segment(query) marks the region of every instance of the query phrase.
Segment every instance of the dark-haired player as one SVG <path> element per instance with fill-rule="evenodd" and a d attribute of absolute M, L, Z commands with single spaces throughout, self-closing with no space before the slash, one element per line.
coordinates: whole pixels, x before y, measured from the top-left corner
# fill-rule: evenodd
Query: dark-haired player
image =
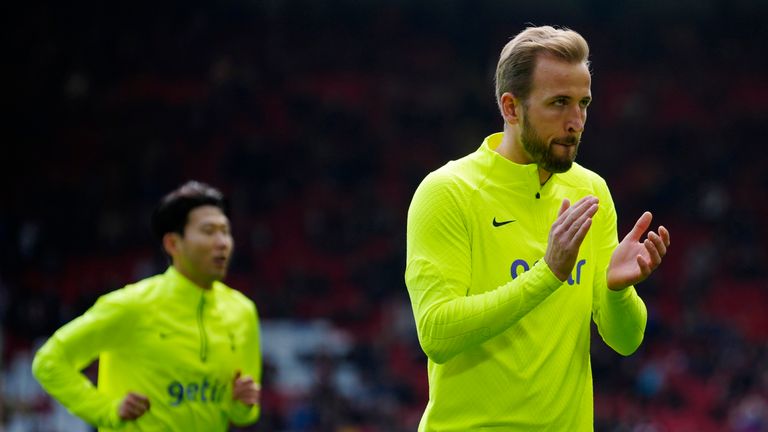
<path fill-rule="evenodd" d="M 166 272 L 132 284 L 103 296 L 85 313 L 59 329 L 37 352 L 33 365 L 33 373 L 45 389 L 73 413 L 103 431 L 226 431 L 231 423 L 242 425 L 255 422 L 259 415 L 261 363 L 257 312 L 254 303 L 240 293 L 222 284 L 234 248 L 224 197 L 219 191 L 203 183 L 190 181 L 164 197 L 152 216 L 153 229 L 171 260 L 171 265 Z M 80 371 L 98 358 L 99 362 L 98 387 L 94 386 Z"/>

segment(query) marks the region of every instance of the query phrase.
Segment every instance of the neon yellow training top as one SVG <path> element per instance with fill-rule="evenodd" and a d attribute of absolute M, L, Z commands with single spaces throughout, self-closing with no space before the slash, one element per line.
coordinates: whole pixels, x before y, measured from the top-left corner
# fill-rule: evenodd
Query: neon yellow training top
<path fill-rule="evenodd" d="M 633 353 L 642 341 L 647 315 L 645 306 L 633 287 L 617 292 L 607 289 L 606 269 L 617 243 L 616 211 L 604 179 L 575 163 L 569 171 L 555 175 L 541 188 L 536 164 L 518 165 L 493 151 L 501 143 L 502 133 L 489 136 L 477 151 L 428 174 L 416 191 L 408 213 L 406 282 L 413 307 L 420 344 L 427 355 L 430 397 L 418 431 L 588 431 L 593 429 L 593 402 L 590 357 L 590 315 L 606 343 L 624 356 Z M 564 197 L 573 203 L 589 194 L 599 197 L 599 209 L 580 250 L 576 266 L 567 282 L 561 283 L 543 260 L 549 232 Z"/>
<path fill-rule="evenodd" d="M 86 313 L 60 328 L 38 351 L 33 362 L 33 373 L 44 388 L 74 414 L 103 431 L 141 431 L 208 432 L 228 430 L 230 421 L 239 425 L 253 423 L 259 416 L 259 405 L 250 406 L 232 400 L 232 383 L 237 369 L 259 382 L 262 375 L 257 313 L 254 303 L 239 292 L 216 281 L 210 290 L 200 289 L 171 266 L 166 272 L 104 295 Z M 150 399 L 150 410 L 136 421 L 123 421 L 118 418 L 118 406 L 129 391 L 142 393 Z M 92 362 L 99 358 L 98 389 L 80 371 Z"/>

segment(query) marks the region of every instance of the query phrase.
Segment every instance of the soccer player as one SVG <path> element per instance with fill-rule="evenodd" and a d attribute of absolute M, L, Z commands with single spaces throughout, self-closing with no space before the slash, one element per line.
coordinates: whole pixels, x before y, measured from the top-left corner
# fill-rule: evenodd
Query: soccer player
<path fill-rule="evenodd" d="M 257 421 L 259 410 L 261 364 L 257 311 L 252 301 L 220 282 L 225 277 L 234 247 L 224 197 L 219 191 L 203 183 L 190 181 L 164 197 L 152 216 L 153 229 L 172 261 L 167 271 L 104 295 L 85 313 L 59 329 L 38 351 L 33 362 L 33 373 L 46 390 L 74 414 L 103 431 L 227 431 L 230 424 L 244 425 Z M 80 371 L 99 358 L 98 387 L 94 386 Z"/>
<path fill-rule="evenodd" d="M 478 150 L 427 175 L 414 194 L 408 213 L 406 282 L 414 313 L 420 343 L 428 358 L 429 400 L 418 430 L 423 431 L 588 431 L 593 429 L 593 402 L 590 357 L 590 316 L 604 341 L 621 355 L 633 354 L 643 339 L 647 312 L 633 285 L 645 280 L 661 263 L 671 239 L 664 226 L 640 239 L 650 226 L 652 214 L 645 212 L 620 244 L 617 235 L 617 216 L 607 185 L 600 176 L 574 162 L 591 100 L 591 77 L 586 40 L 573 30 L 546 26 L 526 28 L 503 48 L 496 71 L 496 98 L 504 123 L 503 132 L 487 136 Z"/>

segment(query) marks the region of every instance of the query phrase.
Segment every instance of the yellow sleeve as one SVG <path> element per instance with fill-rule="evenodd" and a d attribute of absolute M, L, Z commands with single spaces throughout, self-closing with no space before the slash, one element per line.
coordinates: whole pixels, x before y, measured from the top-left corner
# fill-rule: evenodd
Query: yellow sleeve
<path fill-rule="evenodd" d="M 444 363 L 463 351 L 475 347 L 501 333 L 517 322 L 563 284 L 541 259 L 531 269 L 506 284 L 480 294 L 468 296 L 471 282 L 472 260 L 469 231 L 464 215 L 470 212 L 461 196 L 461 190 L 450 177 L 432 173 L 421 184 L 415 194 L 409 209 L 407 228 L 407 261 L 405 279 L 414 312 L 420 344 L 428 357 L 437 364 Z"/>
<path fill-rule="evenodd" d="M 595 270 L 593 293 L 593 321 L 597 324 L 598 331 L 605 343 L 620 354 L 627 356 L 633 353 L 639 346 L 643 340 L 647 317 L 647 311 L 645 305 L 632 285 L 621 291 L 613 291 L 607 288 L 607 269 L 612 254 L 618 244 L 617 225 L 617 217 L 613 201 L 607 186 L 604 181 L 598 185 L 598 197 L 600 201 L 600 209 L 595 217 L 592 235 L 596 242 L 596 254 L 598 261 Z"/>
<path fill-rule="evenodd" d="M 116 428 L 123 422 L 118 416 L 118 409 L 121 399 L 112 398 L 100 392 L 81 371 L 99 357 L 100 353 L 115 347 L 129 337 L 130 331 L 137 318 L 125 301 L 121 293 L 117 291 L 101 297 L 87 312 L 60 328 L 36 353 L 32 367 L 33 374 L 47 392 L 75 415 L 94 426 Z"/>
<path fill-rule="evenodd" d="M 249 302 L 249 308 L 242 324 L 246 326 L 245 333 L 246 337 L 240 361 L 242 376 L 251 376 L 256 384 L 260 385 L 261 381 L 262 365 L 260 346 L 260 335 L 258 323 L 258 314 L 254 304 Z M 232 400 L 229 412 L 229 418 L 236 426 L 243 426 L 251 424 L 258 420 L 260 413 L 260 404 L 256 404 L 249 406 L 237 401 Z"/>

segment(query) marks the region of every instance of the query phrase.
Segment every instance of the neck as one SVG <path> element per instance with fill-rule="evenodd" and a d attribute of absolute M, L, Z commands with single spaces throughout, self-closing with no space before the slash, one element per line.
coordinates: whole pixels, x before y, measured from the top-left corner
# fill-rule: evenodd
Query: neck
<path fill-rule="evenodd" d="M 210 281 L 204 278 L 198 277 L 180 266 L 174 265 L 174 266 L 179 273 L 195 285 L 202 289 L 207 290 L 212 288 L 213 281 Z"/>
<path fill-rule="evenodd" d="M 501 142 L 495 151 L 507 159 L 518 164 L 525 165 L 533 162 L 528 154 L 523 149 L 519 141 L 519 134 L 516 128 L 505 125 Z"/>
<path fill-rule="evenodd" d="M 552 173 L 545 170 L 540 167 L 538 167 L 540 186 L 543 186 L 549 181 L 553 174 Z"/>

